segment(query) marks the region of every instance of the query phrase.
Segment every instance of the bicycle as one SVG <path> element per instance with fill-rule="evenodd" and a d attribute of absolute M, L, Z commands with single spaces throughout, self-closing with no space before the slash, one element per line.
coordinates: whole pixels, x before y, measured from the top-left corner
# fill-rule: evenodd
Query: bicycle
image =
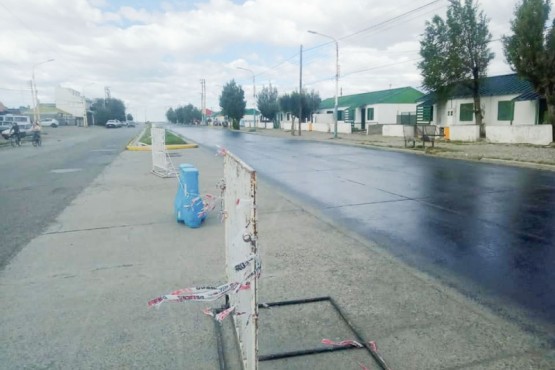
<path fill-rule="evenodd" d="M 40 133 L 34 133 L 33 135 L 32 142 L 33 146 L 38 147 L 36 146 L 41 146 L 42 142 L 41 136 Z"/>
<path fill-rule="evenodd" d="M 12 147 L 19 146 L 21 146 L 21 140 L 20 136 L 16 134 L 12 134 L 10 137 L 10 142 Z"/>

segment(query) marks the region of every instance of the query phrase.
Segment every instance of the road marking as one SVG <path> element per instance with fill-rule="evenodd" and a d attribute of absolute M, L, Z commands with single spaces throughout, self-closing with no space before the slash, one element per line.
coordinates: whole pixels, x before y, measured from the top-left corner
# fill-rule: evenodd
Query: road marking
<path fill-rule="evenodd" d="M 69 168 L 65 169 L 58 169 L 52 170 L 49 172 L 61 174 L 65 173 L 69 173 L 82 171 L 82 169 L 80 168 Z"/>

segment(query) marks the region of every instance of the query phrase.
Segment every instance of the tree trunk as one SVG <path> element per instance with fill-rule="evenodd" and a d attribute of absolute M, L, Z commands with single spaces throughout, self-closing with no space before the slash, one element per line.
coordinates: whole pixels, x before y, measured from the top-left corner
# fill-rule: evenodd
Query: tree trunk
<path fill-rule="evenodd" d="M 546 90 L 545 94 L 547 109 L 547 116 L 545 120 L 546 125 L 547 124 L 551 124 L 552 126 L 552 141 L 554 141 L 555 143 L 555 92 L 547 91 Z"/>
<path fill-rule="evenodd" d="M 472 87 L 474 103 L 474 114 L 476 121 L 476 125 L 479 125 L 480 135 L 481 138 L 485 138 L 486 135 L 485 131 L 485 127 L 483 123 L 483 117 L 481 108 L 480 89 L 480 82 L 479 69 L 476 67 L 474 67 L 472 73 L 473 76 Z"/>
<path fill-rule="evenodd" d="M 294 125 L 295 118 L 292 114 L 291 118 L 292 116 L 291 131 L 291 135 L 294 136 L 295 136 L 295 132 Z"/>

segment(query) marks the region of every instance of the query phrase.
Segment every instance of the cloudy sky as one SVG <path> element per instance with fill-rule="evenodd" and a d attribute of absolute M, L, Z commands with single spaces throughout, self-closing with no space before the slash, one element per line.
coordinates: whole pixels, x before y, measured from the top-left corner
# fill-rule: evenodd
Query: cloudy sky
<path fill-rule="evenodd" d="M 245 90 L 248 106 L 252 105 L 253 81 L 251 73 L 237 67 L 250 69 L 255 75 L 257 91 L 270 84 L 277 87 L 280 94 L 299 89 L 299 47 L 303 45 L 303 78 L 304 88 L 317 90 L 323 99 L 334 95 L 335 45 L 327 38 L 306 32 L 310 29 L 339 39 L 340 88 L 343 95 L 406 86 L 420 87 L 421 79 L 415 65 L 418 60 L 419 39 L 426 21 L 436 14 L 444 15 L 449 1 L 415 0 L 349 0 L 335 1 L 313 0 L 165 0 L 0 0 L 0 102 L 9 107 L 31 106 L 29 83 L 34 67 L 40 102 L 54 102 L 54 88 L 59 85 L 82 91 L 89 98 L 103 97 L 106 85 L 110 88 L 111 96 L 123 100 L 136 120 L 163 120 L 166 108 L 191 103 L 199 108 L 201 103 L 201 79 L 206 79 L 207 107 L 219 111 L 218 99 L 223 85 L 234 78 Z M 509 23 L 517 0 L 481 0 L 480 5 L 491 20 L 490 28 L 494 41 L 509 32 Z M 490 75 L 512 73 L 504 59 L 499 40 L 490 45 L 497 55 L 489 69 Z M 54 61 L 36 65 L 50 59 Z"/>

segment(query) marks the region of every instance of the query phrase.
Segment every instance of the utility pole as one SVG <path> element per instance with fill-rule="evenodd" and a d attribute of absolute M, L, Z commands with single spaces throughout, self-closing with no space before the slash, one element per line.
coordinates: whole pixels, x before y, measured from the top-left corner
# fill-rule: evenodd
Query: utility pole
<path fill-rule="evenodd" d="M 36 100 L 36 95 L 34 87 L 33 80 L 30 80 L 29 82 L 30 84 L 32 97 L 33 111 L 33 122 L 37 122 L 36 105 L 37 105 Z"/>
<path fill-rule="evenodd" d="M 205 78 L 200 80 L 201 84 L 201 107 L 202 119 L 202 123 L 203 125 L 206 124 L 206 82 Z"/>
<path fill-rule="evenodd" d="M 253 71 L 249 69 L 241 67 L 237 67 L 237 69 L 239 69 L 247 71 L 251 73 L 253 78 L 253 119 L 254 129 L 256 130 L 256 105 L 256 88 L 255 75 Z"/>
<path fill-rule="evenodd" d="M 32 68 L 32 79 L 31 83 L 34 96 L 34 101 L 35 105 L 34 112 L 34 119 L 36 122 L 40 122 L 40 104 L 38 98 L 38 94 L 36 86 L 35 75 L 35 68 L 40 65 L 50 62 L 54 61 L 54 59 L 48 59 L 48 60 L 38 63 L 34 64 Z"/>
<path fill-rule="evenodd" d="M 301 136 L 301 132 L 302 112 L 302 100 L 303 96 L 302 85 L 302 69 L 303 61 L 302 63 L 303 50 L 303 46 L 301 43 L 300 48 L 300 65 L 299 86 L 299 115 L 298 120 L 299 122 L 298 135 Z"/>
<path fill-rule="evenodd" d="M 335 86 L 335 90 L 334 117 L 333 122 L 334 120 L 334 129 L 333 138 L 337 140 L 338 120 L 338 93 L 339 71 L 339 52 L 338 41 L 334 37 L 317 32 L 312 30 L 308 30 L 309 33 L 315 34 L 331 39 L 335 43 L 336 55 L 336 65 Z"/>

